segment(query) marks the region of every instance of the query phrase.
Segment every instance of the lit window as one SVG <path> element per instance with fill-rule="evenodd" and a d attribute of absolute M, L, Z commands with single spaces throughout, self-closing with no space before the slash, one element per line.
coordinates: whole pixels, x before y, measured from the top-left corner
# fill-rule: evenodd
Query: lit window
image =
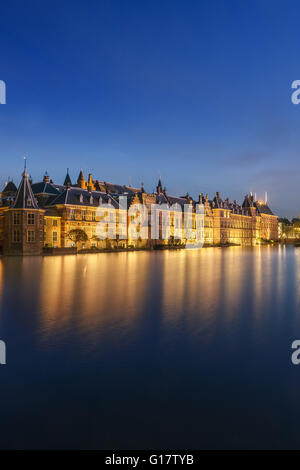
<path fill-rule="evenodd" d="M 17 243 L 20 242 L 20 231 L 18 230 L 14 230 L 13 233 L 13 242 Z"/>
<path fill-rule="evenodd" d="M 20 214 L 18 213 L 14 213 L 13 216 L 13 224 L 15 225 L 19 225 L 20 223 Z"/>
<path fill-rule="evenodd" d="M 56 227 L 57 227 L 58 223 L 57 224 L 57 219 L 54 219 L 53 222 L 53 226 Z"/>
<path fill-rule="evenodd" d="M 35 240 L 35 231 L 31 230 L 28 230 L 27 233 L 27 242 L 34 242 Z"/>
<path fill-rule="evenodd" d="M 57 232 L 53 232 L 53 242 L 57 242 L 58 238 L 58 236 Z"/>
<path fill-rule="evenodd" d="M 28 226 L 29 225 L 34 225 L 35 215 L 31 213 L 29 213 L 27 217 Z"/>

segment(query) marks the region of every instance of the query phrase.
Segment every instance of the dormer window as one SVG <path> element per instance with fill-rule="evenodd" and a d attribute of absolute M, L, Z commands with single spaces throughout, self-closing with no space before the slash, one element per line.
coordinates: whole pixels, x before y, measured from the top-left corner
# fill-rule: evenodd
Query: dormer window
<path fill-rule="evenodd" d="M 83 196 L 84 195 L 80 194 L 79 199 L 80 203 L 83 203 Z"/>
<path fill-rule="evenodd" d="M 31 199 L 27 199 L 26 204 L 27 207 L 31 207 L 32 205 Z"/>
<path fill-rule="evenodd" d="M 89 199 L 90 204 L 93 204 L 94 200 L 92 194 L 90 197 L 90 201 Z"/>

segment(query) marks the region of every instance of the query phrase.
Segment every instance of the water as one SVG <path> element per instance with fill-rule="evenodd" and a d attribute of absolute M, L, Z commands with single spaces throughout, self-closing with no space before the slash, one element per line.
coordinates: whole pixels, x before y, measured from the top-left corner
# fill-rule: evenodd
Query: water
<path fill-rule="evenodd" d="M 161 449 L 265 448 L 300 448 L 300 368 L 291 363 L 291 342 L 300 337 L 300 248 L 271 247 L 251 248 L 232 247 L 224 249 L 209 248 L 196 251 L 117 253 L 54 257 L 0 258 L 0 338 L 7 343 L 7 366 L 0 366 L 0 448 Z"/>

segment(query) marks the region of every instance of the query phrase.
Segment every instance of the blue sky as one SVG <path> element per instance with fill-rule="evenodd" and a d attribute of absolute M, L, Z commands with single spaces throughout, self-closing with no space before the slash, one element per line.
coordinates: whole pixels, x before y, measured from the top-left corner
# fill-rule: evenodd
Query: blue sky
<path fill-rule="evenodd" d="M 0 78 L 7 84 L 7 105 L 0 105 L 0 125 L 1 187 L 9 175 L 18 183 L 22 168 L 24 155 L 28 155 L 28 166 L 34 181 L 40 180 L 46 169 L 55 182 L 62 182 L 68 166 L 73 179 L 77 178 L 80 168 L 102 180 L 139 185 L 143 181 L 147 190 L 153 191 L 160 173 L 169 193 L 179 195 L 189 192 L 196 198 L 201 191 L 211 196 L 218 190 L 223 197 L 240 200 L 251 190 L 261 198 L 267 190 L 271 207 L 281 216 L 297 216 L 300 211 L 300 107 L 291 103 L 291 82 L 300 78 L 300 63 L 298 51 L 300 6 L 295 1 L 207 1 L 148 0 L 24 1 L 10 0 L 1 4 L 0 51 Z"/>

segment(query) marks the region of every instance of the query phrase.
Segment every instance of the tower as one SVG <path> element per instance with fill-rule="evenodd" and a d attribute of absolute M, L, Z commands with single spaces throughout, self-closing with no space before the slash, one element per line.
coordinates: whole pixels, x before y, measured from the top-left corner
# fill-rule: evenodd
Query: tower
<path fill-rule="evenodd" d="M 83 173 L 82 169 L 81 168 L 77 181 L 77 186 L 81 188 L 82 189 L 86 189 L 87 187 L 87 186 Z"/>
<path fill-rule="evenodd" d="M 158 194 L 162 193 L 163 189 L 161 178 L 160 176 L 159 179 L 158 184 L 156 190 L 157 188 L 157 192 Z"/>
<path fill-rule="evenodd" d="M 43 236 L 44 210 L 40 209 L 36 200 L 33 194 L 26 168 L 25 167 L 22 177 L 14 202 L 5 213 L 5 221 L 4 253 L 15 255 L 32 255 L 41 253 L 43 245 Z"/>
<path fill-rule="evenodd" d="M 71 178 L 70 177 L 69 172 L 69 168 L 67 168 L 67 172 L 64 182 L 64 186 L 72 186 Z"/>

